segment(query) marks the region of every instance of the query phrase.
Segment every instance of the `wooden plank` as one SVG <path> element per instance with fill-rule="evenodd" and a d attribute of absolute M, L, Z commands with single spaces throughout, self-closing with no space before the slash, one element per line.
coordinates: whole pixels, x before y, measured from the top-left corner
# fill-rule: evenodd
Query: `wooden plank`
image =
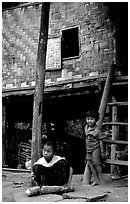
<path fill-rule="evenodd" d="M 128 125 L 128 123 L 122 122 L 106 122 L 101 124 L 104 125 L 102 126 L 107 125 L 120 126 L 124 126 Z"/>
<path fill-rule="evenodd" d="M 104 163 L 114 165 L 119 165 L 128 166 L 128 161 L 118 160 L 106 159 Z"/>
<path fill-rule="evenodd" d="M 128 102 L 110 102 L 112 103 L 107 103 L 108 106 L 128 106 Z"/>
<path fill-rule="evenodd" d="M 107 139 L 103 139 L 103 142 L 111 144 L 115 144 L 128 145 L 128 141 L 114 140 Z"/>
<path fill-rule="evenodd" d="M 61 37 L 58 37 L 54 38 L 49 38 L 47 43 L 47 47 L 46 62 L 46 71 L 54 70 L 58 70 L 61 69 Z"/>
<path fill-rule="evenodd" d="M 116 82 L 112 83 L 112 86 L 117 86 L 128 85 L 128 82 Z"/>

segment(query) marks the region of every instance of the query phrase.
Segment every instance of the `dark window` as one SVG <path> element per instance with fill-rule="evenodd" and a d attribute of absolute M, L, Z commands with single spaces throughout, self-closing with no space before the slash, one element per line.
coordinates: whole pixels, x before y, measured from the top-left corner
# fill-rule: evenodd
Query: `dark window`
<path fill-rule="evenodd" d="M 66 58 L 71 57 L 79 56 L 79 44 L 78 31 L 78 27 L 75 27 L 75 28 L 64 30 L 62 32 L 61 48 L 61 54 L 62 58 Z"/>

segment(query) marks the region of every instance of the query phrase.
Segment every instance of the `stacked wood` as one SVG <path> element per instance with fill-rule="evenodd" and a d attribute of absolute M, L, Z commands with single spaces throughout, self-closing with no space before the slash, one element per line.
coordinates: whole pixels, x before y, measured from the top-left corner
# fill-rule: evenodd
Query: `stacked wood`
<path fill-rule="evenodd" d="M 28 143 L 21 142 L 18 147 L 19 147 L 18 156 L 18 163 L 24 165 L 25 165 L 25 164 L 27 157 L 29 161 L 31 158 L 31 145 L 32 144 Z"/>

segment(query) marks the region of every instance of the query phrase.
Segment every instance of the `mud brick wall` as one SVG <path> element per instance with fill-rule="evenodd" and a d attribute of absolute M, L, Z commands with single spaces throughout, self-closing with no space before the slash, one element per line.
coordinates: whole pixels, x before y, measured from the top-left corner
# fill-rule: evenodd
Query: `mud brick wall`
<path fill-rule="evenodd" d="M 47 48 L 46 71 L 45 84 L 55 84 L 61 82 L 70 80 L 83 79 L 87 77 L 93 78 L 106 73 L 115 59 L 115 41 L 113 36 L 114 32 L 113 26 L 107 14 L 107 10 L 103 3 L 94 2 L 89 3 L 85 2 L 52 2 L 50 8 L 49 31 L 48 44 Z M 40 26 L 41 4 L 37 5 L 33 4 L 31 5 L 8 10 L 2 12 L 3 19 L 2 42 L 2 69 L 3 89 L 9 89 L 27 87 L 35 86 L 35 74 L 38 43 Z M 61 59 L 61 37 L 63 29 L 72 28 L 77 25 L 79 28 L 79 56 L 73 58 Z"/>

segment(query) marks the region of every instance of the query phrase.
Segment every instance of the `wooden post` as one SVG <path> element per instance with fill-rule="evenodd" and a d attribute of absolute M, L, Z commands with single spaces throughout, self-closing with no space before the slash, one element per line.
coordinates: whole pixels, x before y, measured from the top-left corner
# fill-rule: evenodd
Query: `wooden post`
<path fill-rule="evenodd" d="M 48 36 L 48 32 L 49 16 L 50 4 L 49 2 L 46 2 L 42 3 L 41 13 L 41 17 L 40 34 L 39 39 L 38 52 L 36 70 L 36 81 L 34 97 L 33 112 L 33 116 L 32 135 L 31 154 L 31 165 L 33 165 L 35 161 L 37 161 L 41 156 L 41 132 L 42 122 L 43 104 L 43 100 L 44 84 L 45 76 L 46 58 L 47 42 Z"/>
<path fill-rule="evenodd" d="M 6 164 L 6 107 L 4 103 L 2 101 L 2 166 L 5 166 Z"/>
<path fill-rule="evenodd" d="M 117 126 L 112 126 L 112 140 L 116 140 L 120 139 L 118 138 L 119 132 L 119 127 Z M 117 116 L 118 118 L 117 113 L 117 106 L 113 106 L 112 109 L 112 122 L 117 122 L 118 119 Z M 111 159 L 114 160 L 116 159 L 116 147 L 117 145 L 116 144 L 112 144 L 111 147 Z M 116 172 L 116 166 L 115 165 L 111 165 L 111 174 L 116 173 L 115 170 Z M 112 98 L 112 102 L 116 102 L 116 99 L 113 95 Z"/>
<path fill-rule="evenodd" d="M 108 100 L 111 86 L 113 77 L 114 75 L 115 70 L 115 66 L 113 63 L 112 66 L 110 68 L 106 81 L 103 93 L 102 98 L 100 103 L 99 112 L 100 117 L 98 122 L 97 123 L 99 127 L 100 128 L 101 128 L 104 116 L 105 113 Z"/>

